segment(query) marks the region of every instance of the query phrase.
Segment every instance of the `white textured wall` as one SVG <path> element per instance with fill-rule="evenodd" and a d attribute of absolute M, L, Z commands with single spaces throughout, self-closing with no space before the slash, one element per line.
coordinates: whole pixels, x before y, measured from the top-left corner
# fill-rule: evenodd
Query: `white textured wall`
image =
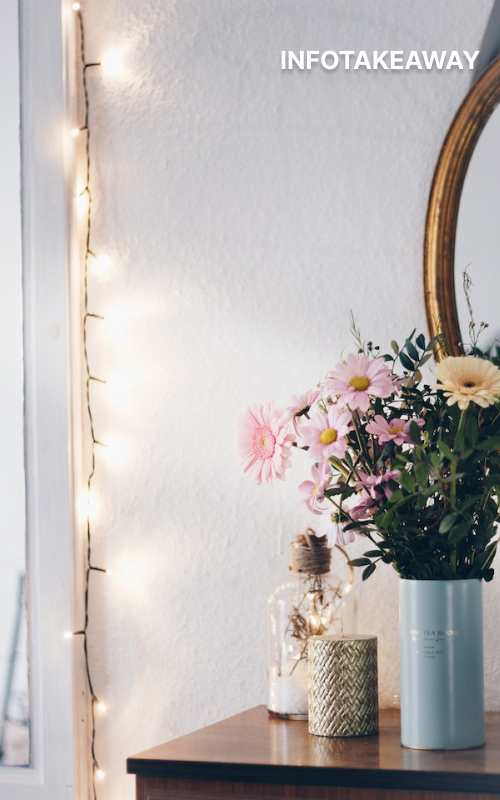
<path fill-rule="evenodd" d="M 97 129 L 95 144 L 99 204 L 95 246 L 107 249 L 116 258 L 117 270 L 98 290 L 98 305 L 117 310 L 109 341 L 95 343 L 102 369 L 129 376 L 132 388 L 115 406 L 102 391 L 96 413 L 102 433 L 123 441 L 129 456 L 127 464 L 101 467 L 100 554 L 116 572 L 110 582 L 96 579 L 93 638 L 99 689 L 109 701 L 110 715 L 99 727 L 99 748 L 110 777 L 101 796 L 109 800 L 132 798 L 132 781 L 124 776 L 125 756 L 264 700 L 264 620 L 266 596 L 286 567 L 279 545 L 310 519 L 299 507 L 295 487 L 303 475 L 299 465 L 283 486 L 259 488 L 239 473 L 237 418 L 249 402 L 288 396 L 313 384 L 349 345 L 348 312 L 352 307 L 366 335 L 384 341 L 425 325 L 421 273 L 423 227 L 429 184 L 442 138 L 470 79 L 469 73 L 282 73 L 279 68 L 280 48 L 478 48 L 492 0 L 234 0 L 88 0 L 89 57 L 99 56 L 103 48 L 125 43 L 127 72 L 120 81 L 91 79 Z M 396 580 L 390 570 L 382 571 L 362 590 L 361 628 L 379 633 L 383 702 L 388 705 L 397 691 Z M 497 657 L 490 649 L 488 659 L 489 703 L 499 706 Z"/>

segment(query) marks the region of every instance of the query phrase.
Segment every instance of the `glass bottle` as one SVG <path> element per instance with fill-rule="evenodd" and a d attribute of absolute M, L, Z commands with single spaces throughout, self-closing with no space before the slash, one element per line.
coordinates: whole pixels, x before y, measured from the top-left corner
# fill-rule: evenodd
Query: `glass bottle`
<path fill-rule="evenodd" d="M 305 533 L 296 537 L 291 544 L 290 580 L 277 587 L 270 597 L 268 603 L 268 673 L 269 687 L 268 710 L 272 715 L 294 719 L 308 719 L 308 684 L 307 643 L 310 636 L 341 632 L 341 610 L 353 586 L 353 573 L 352 569 L 343 577 L 330 572 L 332 549 L 328 546 L 326 536 L 319 537 L 309 528 Z"/>

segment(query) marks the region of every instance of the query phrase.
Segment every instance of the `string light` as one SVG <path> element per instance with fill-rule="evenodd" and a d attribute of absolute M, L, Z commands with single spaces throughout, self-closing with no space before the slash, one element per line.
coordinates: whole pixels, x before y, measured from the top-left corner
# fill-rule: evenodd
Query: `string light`
<path fill-rule="evenodd" d="M 105 380 L 94 373 L 91 367 L 88 345 L 88 330 L 91 325 L 99 325 L 103 319 L 101 315 L 93 312 L 90 305 L 89 288 L 89 275 L 97 269 L 101 273 L 109 269 L 110 263 L 108 256 L 96 254 L 92 249 L 93 198 L 91 186 L 91 155 L 90 106 L 87 73 L 90 68 L 102 66 L 100 62 L 88 62 L 86 58 L 84 22 L 80 2 L 74 2 L 71 7 L 77 18 L 80 43 L 80 62 L 84 112 L 84 125 L 70 129 L 71 136 L 76 139 L 83 133 L 85 138 L 84 184 L 76 194 L 76 200 L 79 217 L 84 219 L 84 233 L 85 251 L 83 263 L 83 304 L 82 337 L 85 399 L 89 436 L 89 466 L 86 479 L 86 485 L 78 500 L 78 511 L 85 530 L 86 545 L 83 609 L 84 621 L 82 630 L 64 632 L 65 638 L 71 639 L 81 635 L 83 642 L 83 651 L 87 688 L 90 703 L 89 718 L 91 779 L 93 798 L 97 800 L 96 783 L 104 780 L 105 774 L 99 763 L 96 752 L 96 714 L 103 715 L 107 709 L 106 705 L 95 692 L 93 673 L 90 661 L 88 646 L 90 597 L 93 573 L 110 576 L 112 571 L 93 563 L 93 533 L 95 506 L 93 486 L 96 472 L 98 450 L 108 451 L 107 445 L 97 437 L 92 401 L 93 385 L 106 384 Z M 107 72 L 117 68 L 117 56 L 108 55 Z"/>
<path fill-rule="evenodd" d="M 123 71 L 123 53 L 121 49 L 117 48 L 111 48 L 105 52 L 102 58 L 101 64 L 104 74 L 109 77 L 115 77 Z"/>
<path fill-rule="evenodd" d="M 77 209 L 78 217 L 82 218 L 88 213 L 89 201 L 89 192 L 86 187 L 77 192 L 76 197 L 75 197 Z"/>
<path fill-rule="evenodd" d="M 88 518 L 95 522 L 96 516 L 97 506 L 95 494 L 94 492 L 90 492 L 86 489 L 82 489 L 79 494 L 77 504 L 77 508 L 79 520 L 82 525 L 86 524 Z"/>
<path fill-rule="evenodd" d="M 108 464 L 115 466 L 122 466 L 126 464 L 128 460 L 128 449 L 125 442 L 118 440 L 105 439 L 107 440 L 103 446 L 103 457 Z"/>
<path fill-rule="evenodd" d="M 106 275 L 110 271 L 112 263 L 110 256 L 104 253 L 97 254 L 91 253 L 92 261 L 92 270 L 95 275 L 99 277 Z"/>

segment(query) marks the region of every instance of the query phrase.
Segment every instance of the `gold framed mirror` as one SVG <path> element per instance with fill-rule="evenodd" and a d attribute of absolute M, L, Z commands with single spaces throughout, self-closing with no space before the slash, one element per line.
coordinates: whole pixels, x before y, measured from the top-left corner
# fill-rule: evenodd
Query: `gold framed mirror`
<path fill-rule="evenodd" d="M 460 298 L 457 293 L 463 271 L 469 269 L 471 263 L 465 263 L 466 257 L 462 252 L 457 256 L 457 234 L 461 243 L 474 239 L 477 246 L 473 256 L 484 265 L 488 259 L 492 275 L 482 275 L 480 281 L 485 298 L 490 297 L 489 304 L 499 299 L 500 291 L 500 249 L 496 249 L 497 267 L 485 251 L 485 239 L 489 242 L 490 250 L 500 243 L 500 224 L 497 220 L 500 206 L 500 184 L 498 188 L 497 204 L 493 203 L 487 192 L 493 192 L 499 170 L 492 162 L 490 171 L 486 166 L 482 135 L 490 119 L 495 123 L 497 134 L 492 129 L 484 141 L 500 142 L 500 57 L 498 57 L 480 78 L 470 91 L 457 112 L 443 144 L 433 178 L 426 220 L 424 254 L 424 287 L 427 318 L 430 334 L 434 336 L 441 332 L 445 343 L 439 347 L 438 357 L 447 354 L 455 355 L 463 352 L 462 333 L 466 324 L 460 311 Z M 470 175 L 475 160 L 477 162 L 476 171 L 480 169 L 482 179 L 492 184 L 482 192 L 477 175 Z M 464 228 L 462 232 L 458 229 L 459 216 L 464 217 Z M 475 205 L 470 195 L 473 191 L 480 192 Z M 469 221 L 464 215 L 472 213 L 467 209 L 473 209 L 474 219 Z M 467 191 L 467 208 L 464 208 L 463 195 Z M 500 163 L 497 149 L 496 162 Z M 499 319 L 490 320 L 498 325 Z M 483 224 L 488 228 L 481 232 Z M 466 235 L 473 230 L 474 236 Z"/>

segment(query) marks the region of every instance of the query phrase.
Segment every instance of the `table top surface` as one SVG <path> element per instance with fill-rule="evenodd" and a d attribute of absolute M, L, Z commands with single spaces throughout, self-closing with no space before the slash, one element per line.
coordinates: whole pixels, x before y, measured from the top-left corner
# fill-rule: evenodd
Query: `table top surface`
<path fill-rule="evenodd" d="M 487 744 L 481 748 L 457 751 L 429 751 L 405 749 L 400 746 L 399 712 L 395 710 L 382 711 L 380 715 L 380 733 L 375 736 L 346 739 L 335 739 L 312 736 L 308 732 L 307 723 L 269 718 L 266 707 L 258 706 L 235 716 L 132 757 L 127 760 L 128 772 L 142 776 L 182 778 L 220 779 L 308 785 L 365 786 L 475 792 L 500 792 L 500 713 L 487 713 Z"/>

